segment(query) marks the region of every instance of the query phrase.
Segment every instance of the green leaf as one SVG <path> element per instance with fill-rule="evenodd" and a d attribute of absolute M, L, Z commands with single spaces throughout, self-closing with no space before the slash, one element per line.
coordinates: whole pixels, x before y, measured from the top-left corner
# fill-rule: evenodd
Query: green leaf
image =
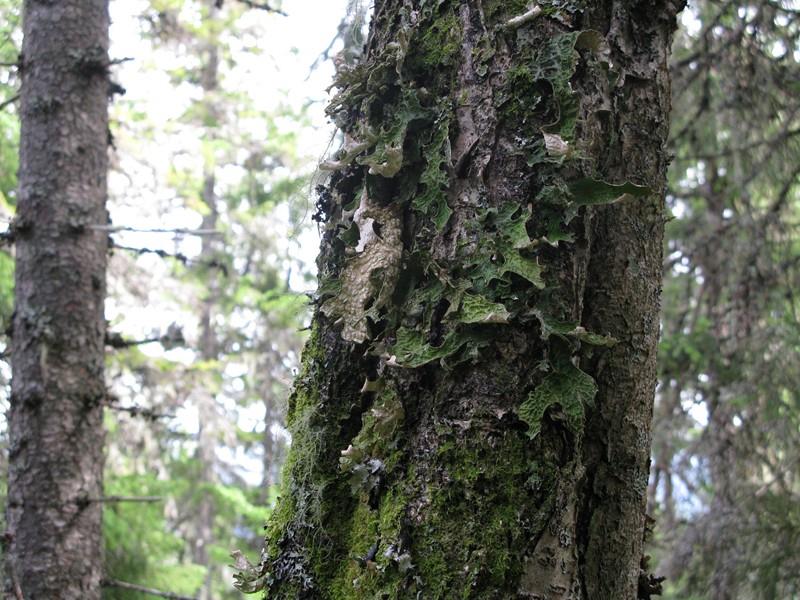
<path fill-rule="evenodd" d="M 527 434 L 532 440 L 541 432 L 541 422 L 548 409 L 555 406 L 560 406 L 569 429 L 578 436 L 582 434 L 585 415 L 585 406 L 592 406 L 598 388 L 593 378 L 568 362 L 546 377 L 536 389 L 530 393 L 527 400 L 518 408 L 519 418 L 529 426 Z"/>
<path fill-rule="evenodd" d="M 519 215 L 513 216 L 520 211 L 520 207 L 514 203 L 509 203 L 497 212 L 496 220 L 497 228 L 508 240 L 514 249 L 523 249 L 531 247 L 532 243 L 527 231 L 526 224 L 531 214 L 530 208 L 523 209 Z"/>

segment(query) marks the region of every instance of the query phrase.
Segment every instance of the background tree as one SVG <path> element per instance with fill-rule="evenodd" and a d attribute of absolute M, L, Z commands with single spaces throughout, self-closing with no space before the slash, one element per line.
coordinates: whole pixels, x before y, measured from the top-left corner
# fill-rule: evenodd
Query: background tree
<path fill-rule="evenodd" d="M 797 92 L 800 15 L 792 2 L 731 1 L 695 3 L 688 13 L 674 52 L 675 112 L 672 143 L 676 157 L 670 176 L 670 202 L 675 218 L 668 226 L 664 320 L 650 506 L 657 513 L 659 535 L 653 548 L 669 581 L 668 597 L 718 600 L 791 598 L 798 594 L 800 534 L 798 514 L 800 431 L 798 423 L 800 376 L 796 359 L 799 338 L 797 293 L 799 278 L 797 182 L 800 147 Z"/>
<path fill-rule="evenodd" d="M 53 4 L 25 2 L 23 25 L 20 156 L 18 208 L 12 230 L 16 245 L 15 304 L 11 352 L 13 375 L 8 421 L 10 434 L 6 564 L 11 591 L 28 598 L 99 599 L 102 573 L 101 503 L 102 499 L 104 368 L 106 234 L 97 228 L 107 223 L 106 188 L 108 130 L 108 8 L 106 0 L 74 0 Z"/>
<path fill-rule="evenodd" d="M 127 63 L 129 82 L 144 68 L 152 81 L 161 79 L 174 101 L 166 115 L 157 106 L 147 115 L 151 100 L 134 87 L 119 104 L 116 138 L 120 157 L 118 168 L 138 184 L 114 201 L 120 213 L 141 219 L 142 205 L 152 207 L 151 221 L 140 222 L 143 229 L 156 223 L 215 232 L 211 235 L 168 234 L 160 239 L 123 232 L 115 233 L 116 249 L 111 265 L 115 284 L 109 316 L 116 329 L 132 339 L 161 338 L 173 320 L 186 335 L 180 346 L 150 344 L 114 351 L 110 373 L 120 409 L 134 407 L 162 417 L 147 423 L 117 409 L 109 451 L 109 487 L 121 495 L 161 495 L 163 503 L 145 509 L 159 515 L 152 530 L 137 523 L 135 506 L 115 505 L 106 517 L 109 576 L 187 595 L 208 594 L 215 598 L 239 597 L 230 585 L 229 554 L 232 548 L 259 551 L 263 521 L 276 494 L 275 486 L 282 448 L 289 438 L 281 427 L 287 387 L 298 358 L 306 297 L 297 291 L 306 277 L 302 261 L 288 255 L 303 228 L 309 159 L 300 154 L 298 138 L 308 120 L 277 89 L 266 99 L 251 90 L 254 67 L 261 73 L 280 68 L 269 64 L 290 51 L 264 45 L 274 28 L 285 24 L 288 18 L 230 2 L 219 9 L 207 2 L 150 3 L 140 17 L 144 41 L 136 62 Z M 128 590 L 114 588 L 109 597 L 126 599 L 144 597 Z M 166 262 L 146 250 L 163 252 Z M 142 180 L 155 182 L 152 188 L 137 183 Z"/>
<path fill-rule="evenodd" d="M 541 597 L 553 593 L 585 598 L 648 598 L 655 585 L 640 570 L 658 315 L 669 93 L 667 59 L 677 4 L 662 2 L 621 7 L 618 3 L 408 2 L 389 0 L 376 4 L 364 59 L 352 67 L 342 60 L 330 113 L 345 134 L 342 148 L 321 167 L 334 173 L 320 192 L 317 217 L 324 226 L 317 311 L 288 413 L 293 442 L 287 464 L 284 492 L 271 519 L 262 563 L 238 576 L 241 589 L 268 589 L 270 598 L 386 597 Z"/>

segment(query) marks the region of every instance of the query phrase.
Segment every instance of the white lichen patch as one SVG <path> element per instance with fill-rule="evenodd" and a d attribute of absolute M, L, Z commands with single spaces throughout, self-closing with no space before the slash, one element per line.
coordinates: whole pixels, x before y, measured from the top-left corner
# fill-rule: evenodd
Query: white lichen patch
<path fill-rule="evenodd" d="M 353 220 L 359 229 L 359 238 L 354 255 L 347 260 L 340 276 L 340 292 L 325 302 L 321 308 L 322 312 L 342 324 L 341 337 L 346 340 L 359 343 L 367 340 L 369 336 L 367 321 L 368 314 L 374 316 L 389 303 L 396 284 L 402 255 L 401 222 L 398 206 L 392 205 L 383 207 L 371 201 L 365 189 L 362 194 L 359 206 L 353 215 Z"/>
<path fill-rule="evenodd" d="M 534 4 L 529 9 L 529 10 L 522 14 L 512 18 L 506 23 L 506 27 L 512 29 L 517 28 L 534 19 L 542 14 L 542 8 L 536 4 Z"/>
<path fill-rule="evenodd" d="M 563 139 L 560 135 L 543 132 L 544 139 L 547 151 L 550 156 L 557 157 L 568 157 L 571 153 L 571 149 L 569 143 Z"/>

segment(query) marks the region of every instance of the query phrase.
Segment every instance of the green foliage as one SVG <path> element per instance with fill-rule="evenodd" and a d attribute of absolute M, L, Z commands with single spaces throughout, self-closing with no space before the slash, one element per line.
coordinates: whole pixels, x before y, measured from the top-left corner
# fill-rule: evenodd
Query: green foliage
<path fill-rule="evenodd" d="M 389 178 L 394 177 L 399 171 L 403 164 L 403 146 L 409 126 L 415 121 L 430 120 L 430 111 L 421 106 L 416 90 L 406 88 L 401 93 L 401 100 L 390 109 L 386 109 L 385 119 L 388 126 L 383 128 L 375 135 L 376 143 L 372 153 L 357 159 L 358 164 L 368 166 L 370 173 Z"/>
<path fill-rule="evenodd" d="M 189 482 L 158 480 L 153 475 L 112 475 L 106 479 L 106 494 L 130 497 L 151 496 L 161 496 L 163 501 L 153 503 L 133 502 L 110 503 L 104 509 L 105 566 L 107 578 L 135 583 L 184 595 L 194 595 L 200 588 L 207 573 L 204 567 L 180 560 L 179 556 L 183 553 L 184 542 L 178 532 L 170 529 L 164 516 L 164 503 Z M 108 588 L 104 593 L 104 598 L 111 600 L 146 600 L 147 595 L 122 589 Z"/>
<path fill-rule="evenodd" d="M 458 321 L 467 324 L 507 323 L 510 316 L 510 314 L 503 304 L 492 302 L 482 296 L 469 294 L 465 293 L 461 301 L 461 305 L 455 317 Z"/>
<path fill-rule="evenodd" d="M 16 177 L 18 169 L 19 123 L 16 115 L 9 113 L 8 107 L 0 111 L 0 164 L 2 168 L 0 172 L 0 208 L 5 214 L 9 214 L 9 209 L 14 205 L 17 185 Z M 0 84 L 0 93 L 13 94 L 15 90 Z"/>

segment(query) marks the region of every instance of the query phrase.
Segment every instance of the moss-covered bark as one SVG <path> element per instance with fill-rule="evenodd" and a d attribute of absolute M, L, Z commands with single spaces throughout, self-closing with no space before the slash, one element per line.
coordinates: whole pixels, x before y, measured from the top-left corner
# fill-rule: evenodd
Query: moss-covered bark
<path fill-rule="evenodd" d="M 285 472 L 283 496 L 270 522 L 263 563 L 244 579 L 260 578 L 269 598 L 517 598 L 634 599 L 639 585 L 657 324 L 669 87 L 665 62 L 678 7 L 666 1 L 614 2 L 471 0 L 385 0 L 377 2 L 364 60 L 340 71 L 330 113 L 345 132 L 345 146 L 322 167 L 333 171 L 328 184 L 319 190 L 319 218 L 324 225 L 317 313 L 289 410 L 294 443 Z"/>

